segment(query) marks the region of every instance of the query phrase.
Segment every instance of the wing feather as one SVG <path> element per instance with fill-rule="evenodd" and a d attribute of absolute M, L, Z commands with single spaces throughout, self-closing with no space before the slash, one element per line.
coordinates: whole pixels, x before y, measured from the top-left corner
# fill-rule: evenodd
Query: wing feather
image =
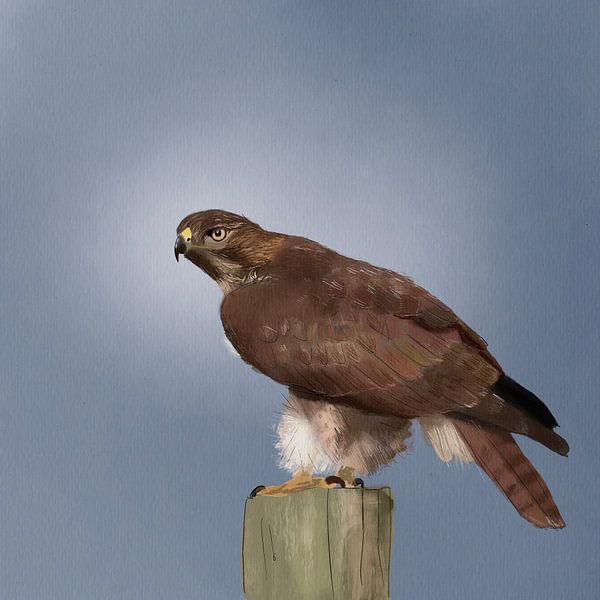
<path fill-rule="evenodd" d="M 221 316 L 226 335 L 244 360 L 261 372 L 287 386 L 372 412 L 408 418 L 448 413 L 469 415 L 510 431 L 527 434 L 564 455 L 568 449 L 566 442 L 529 412 L 521 410 L 490 391 L 504 372 L 488 351 L 485 341 L 466 325 L 443 303 L 410 280 L 395 273 L 343 257 L 320 247 L 313 261 L 306 246 L 298 256 L 291 247 L 279 256 L 259 280 L 239 288 L 225 296 L 221 308 Z"/>

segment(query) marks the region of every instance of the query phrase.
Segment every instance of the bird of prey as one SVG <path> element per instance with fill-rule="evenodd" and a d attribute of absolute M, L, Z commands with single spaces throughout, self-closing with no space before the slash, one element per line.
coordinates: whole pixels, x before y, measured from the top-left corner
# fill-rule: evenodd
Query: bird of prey
<path fill-rule="evenodd" d="M 426 438 L 442 461 L 476 462 L 527 521 L 540 528 L 563 528 L 564 522 L 543 479 L 527 459 L 513 438 L 513 433 L 525 435 L 566 457 L 569 444 L 553 430 L 558 422 L 544 403 L 534 394 L 506 375 L 483 339 L 442 302 L 407 277 L 337 253 L 309 239 L 267 231 L 242 216 L 217 209 L 190 214 L 178 225 L 174 257 L 183 256 L 215 280 L 224 293 L 220 311 L 225 334 L 241 358 L 254 368 L 290 390 L 277 431 L 281 465 L 294 474 L 289 482 L 260 490 L 261 494 L 285 494 L 315 486 L 358 484 L 355 475 L 372 473 L 406 449 L 412 421 L 418 421 Z M 323 480 L 314 473 L 333 472 L 337 474 Z"/>

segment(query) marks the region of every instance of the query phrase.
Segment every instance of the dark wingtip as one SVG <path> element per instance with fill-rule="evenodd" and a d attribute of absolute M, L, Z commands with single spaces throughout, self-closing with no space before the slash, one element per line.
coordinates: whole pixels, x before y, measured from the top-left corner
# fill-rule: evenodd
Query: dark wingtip
<path fill-rule="evenodd" d="M 503 374 L 492 387 L 492 392 L 506 401 L 516 406 L 525 410 L 533 416 L 544 425 L 552 429 L 558 426 L 557 420 L 542 400 L 533 393 L 508 376 Z"/>

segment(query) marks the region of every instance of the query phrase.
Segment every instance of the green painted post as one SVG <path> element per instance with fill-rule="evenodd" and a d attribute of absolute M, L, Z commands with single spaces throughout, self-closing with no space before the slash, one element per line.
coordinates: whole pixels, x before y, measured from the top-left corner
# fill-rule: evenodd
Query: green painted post
<path fill-rule="evenodd" d="M 353 488 L 311 489 L 293 493 L 287 496 L 258 496 L 246 499 L 242 547 L 242 574 L 245 597 L 249 600 L 325 600 L 333 599 L 376 600 L 389 598 L 389 584 L 392 532 L 393 501 L 390 487 L 376 489 Z"/>

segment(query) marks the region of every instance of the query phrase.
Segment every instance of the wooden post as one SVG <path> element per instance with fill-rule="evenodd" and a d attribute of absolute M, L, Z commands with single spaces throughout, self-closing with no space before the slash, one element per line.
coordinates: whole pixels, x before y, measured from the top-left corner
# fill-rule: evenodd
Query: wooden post
<path fill-rule="evenodd" d="M 246 499 L 242 547 L 242 574 L 245 597 L 249 600 L 327 600 L 331 599 L 376 600 L 389 598 L 389 581 L 392 535 L 392 520 L 393 500 L 389 487 L 378 489 L 351 488 L 311 489 L 284 496 L 258 496 Z"/>

